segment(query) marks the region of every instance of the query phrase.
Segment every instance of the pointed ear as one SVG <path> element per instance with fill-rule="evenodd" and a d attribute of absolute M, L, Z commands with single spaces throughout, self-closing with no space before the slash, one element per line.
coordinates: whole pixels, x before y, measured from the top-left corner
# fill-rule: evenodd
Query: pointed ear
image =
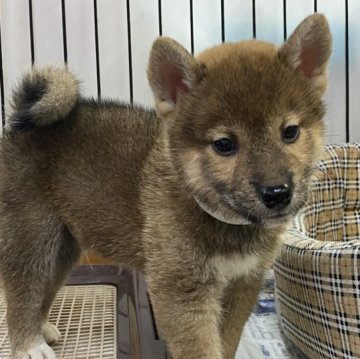
<path fill-rule="evenodd" d="M 161 37 L 154 42 L 150 55 L 147 73 L 149 82 L 154 96 L 156 109 L 160 117 L 165 117 L 173 112 L 180 96 L 187 93 L 200 82 L 203 77 L 204 69 L 202 65 L 194 59 L 194 58 L 188 51 L 175 41 L 169 38 Z"/>
<path fill-rule="evenodd" d="M 325 91 L 327 87 L 327 67 L 332 47 L 332 39 L 328 23 L 325 17 L 320 14 L 313 14 L 304 19 L 296 29 L 284 45 L 280 48 L 279 53 L 280 57 L 282 58 L 292 66 L 302 72 L 303 75 L 310 80 L 315 91 L 321 96 Z"/>

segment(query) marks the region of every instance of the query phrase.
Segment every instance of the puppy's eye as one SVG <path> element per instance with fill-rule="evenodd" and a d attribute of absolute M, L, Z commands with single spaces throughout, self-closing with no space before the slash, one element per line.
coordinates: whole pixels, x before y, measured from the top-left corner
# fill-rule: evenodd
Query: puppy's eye
<path fill-rule="evenodd" d="M 228 138 L 220 138 L 222 139 L 216 140 L 213 143 L 213 147 L 218 153 L 222 155 L 227 156 L 231 155 L 235 153 L 237 149 L 236 145 L 233 141 Z"/>
<path fill-rule="evenodd" d="M 289 126 L 283 129 L 282 136 L 283 141 L 286 143 L 293 143 L 298 139 L 300 132 L 299 126 L 295 125 L 291 125 L 293 126 Z"/>

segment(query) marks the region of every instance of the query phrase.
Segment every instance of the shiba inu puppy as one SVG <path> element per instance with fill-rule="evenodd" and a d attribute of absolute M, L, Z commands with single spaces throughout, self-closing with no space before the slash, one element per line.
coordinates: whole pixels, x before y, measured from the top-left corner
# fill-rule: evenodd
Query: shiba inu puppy
<path fill-rule="evenodd" d="M 36 69 L 24 77 L 13 97 L 13 111 L 0 145 L 0 268 L 7 301 L 7 318 L 14 359 L 56 358 L 49 344 L 59 338 L 57 328 L 48 322 L 49 308 L 68 271 L 78 259 L 83 250 L 90 249 L 127 267 L 144 273 L 159 330 L 174 359 L 217 359 L 234 357 L 242 329 L 255 303 L 264 272 L 274 258 L 281 233 L 304 202 L 313 168 L 321 153 L 324 129 L 322 96 L 327 86 L 327 65 L 331 50 L 331 37 L 327 22 L 321 14 L 315 14 L 305 19 L 280 49 L 269 43 L 254 40 L 220 45 L 205 51 L 195 58 L 176 42 L 168 38 L 158 38 L 151 49 L 147 76 L 155 98 L 156 112 L 133 106 L 104 101 L 85 100 L 80 96 L 77 79 L 66 69 Z"/>

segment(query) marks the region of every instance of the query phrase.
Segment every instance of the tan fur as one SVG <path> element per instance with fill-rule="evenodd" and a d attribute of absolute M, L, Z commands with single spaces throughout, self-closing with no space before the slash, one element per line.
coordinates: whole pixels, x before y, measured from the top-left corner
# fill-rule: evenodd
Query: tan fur
<path fill-rule="evenodd" d="M 206 64 L 207 69 L 210 69 L 223 61 L 230 56 L 239 55 L 244 55 L 250 58 L 260 56 L 258 55 L 264 56 L 271 57 L 276 55 L 277 51 L 277 47 L 271 43 L 265 42 L 258 40 L 250 40 L 237 43 L 227 43 L 216 46 L 210 49 L 205 50 L 196 57 L 199 62 Z"/>
<path fill-rule="evenodd" d="M 244 325 L 255 303 L 264 273 L 276 255 L 280 236 L 306 199 L 308 185 L 323 144 L 323 123 L 324 107 L 321 97 L 326 79 L 326 66 L 330 53 L 331 35 L 322 15 L 312 15 L 301 23 L 288 42 L 278 50 L 274 45 L 256 41 L 218 45 L 195 58 L 173 40 L 161 38 L 155 41 L 149 58 L 148 77 L 154 96 L 157 113 L 139 107 L 87 100 L 77 97 L 77 81 L 65 70 L 36 70 L 25 78 L 15 94 L 15 109 L 0 145 L 0 269 L 6 293 L 9 333 L 14 359 L 22 359 L 34 354 L 52 359 L 56 356 L 46 342 L 58 338 L 57 330 L 47 323 L 49 307 L 66 274 L 84 250 L 89 250 L 144 274 L 159 331 L 174 359 L 225 359 L 233 358 Z M 284 131 L 295 124 L 299 126 L 300 134 L 292 143 L 286 142 Z M 225 138 L 234 145 L 234 151 L 225 155 L 215 142 Z M 276 196 L 275 208 L 266 191 L 274 189 L 286 191 L 287 197 Z"/>
<path fill-rule="evenodd" d="M 256 275 L 258 270 L 261 263 L 260 259 L 257 254 L 244 256 L 240 254 L 231 254 L 229 255 L 220 255 L 212 257 L 212 264 L 216 270 L 216 274 L 222 282 L 226 283 L 231 281 L 236 280 L 240 277 L 250 277 L 250 275 Z"/>

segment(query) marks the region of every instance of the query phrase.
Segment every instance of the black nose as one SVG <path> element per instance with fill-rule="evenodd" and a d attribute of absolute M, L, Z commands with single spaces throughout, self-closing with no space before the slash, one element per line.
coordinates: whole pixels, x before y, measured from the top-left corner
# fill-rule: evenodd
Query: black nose
<path fill-rule="evenodd" d="M 284 184 L 284 185 L 273 186 L 269 187 L 259 187 L 258 192 L 260 195 L 263 202 L 267 208 L 280 210 L 284 208 L 290 204 L 292 195 L 291 190 L 288 185 Z"/>

